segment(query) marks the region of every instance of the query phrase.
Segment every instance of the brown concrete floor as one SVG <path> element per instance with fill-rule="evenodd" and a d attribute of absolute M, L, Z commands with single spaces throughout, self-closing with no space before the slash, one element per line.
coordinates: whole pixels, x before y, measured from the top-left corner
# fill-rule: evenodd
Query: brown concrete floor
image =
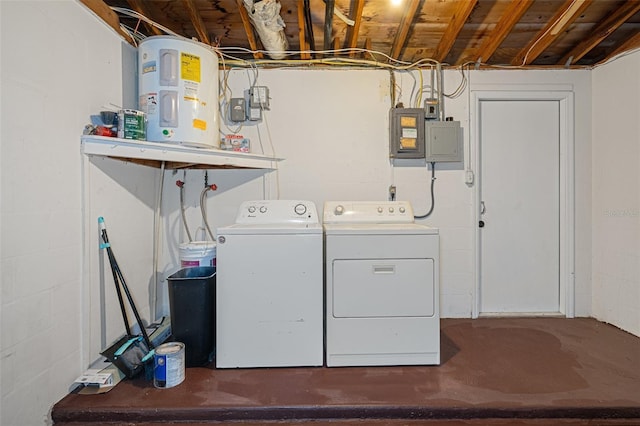
<path fill-rule="evenodd" d="M 175 388 L 155 389 L 152 383 L 141 379 L 124 381 L 106 395 L 68 395 L 53 407 L 52 418 L 56 424 L 90 424 L 114 422 L 120 424 L 156 424 L 182 422 L 197 424 L 236 422 L 249 425 L 281 423 L 342 426 L 420 424 L 452 426 L 485 424 L 506 425 L 640 424 L 640 338 L 593 319 L 531 318 L 495 319 L 442 319 L 442 364 L 438 366 L 244 369 L 218 371 L 212 367 L 187 369 L 185 381 Z"/>

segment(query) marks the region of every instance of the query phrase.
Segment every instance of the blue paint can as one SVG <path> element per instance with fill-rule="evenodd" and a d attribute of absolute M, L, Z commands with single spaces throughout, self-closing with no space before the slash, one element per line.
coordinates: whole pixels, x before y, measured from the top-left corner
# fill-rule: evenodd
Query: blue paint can
<path fill-rule="evenodd" d="M 178 342 L 169 342 L 161 345 L 155 349 L 154 362 L 154 386 L 157 388 L 170 388 L 178 385 L 184 381 L 185 375 L 185 344 Z"/>

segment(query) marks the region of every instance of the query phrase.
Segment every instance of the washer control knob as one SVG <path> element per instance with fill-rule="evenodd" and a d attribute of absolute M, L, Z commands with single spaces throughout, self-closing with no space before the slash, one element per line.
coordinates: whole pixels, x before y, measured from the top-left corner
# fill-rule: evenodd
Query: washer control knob
<path fill-rule="evenodd" d="M 249 206 L 248 209 L 249 213 L 255 213 L 256 209 L 255 206 Z"/>
<path fill-rule="evenodd" d="M 400 207 L 399 210 L 400 213 L 405 213 L 405 209 L 404 207 Z"/>
<path fill-rule="evenodd" d="M 378 207 L 377 209 L 378 213 L 382 213 L 383 212 L 383 208 L 382 207 Z"/>
<path fill-rule="evenodd" d="M 339 205 L 335 207 L 334 212 L 335 215 L 342 215 L 344 212 L 344 207 L 341 205 Z"/>
<path fill-rule="evenodd" d="M 392 213 L 394 212 L 394 208 L 393 207 L 389 207 L 389 212 Z"/>
<path fill-rule="evenodd" d="M 307 208 L 304 204 L 300 203 L 294 207 L 294 212 L 299 215 L 302 215 L 306 213 L 307 212 Z"/>
<path fill-rule="evenodd" d="M 267 209 L 267 207 L 265 206 L 261 206 L 259 209 L 260 213 L 266 213 Z"/>

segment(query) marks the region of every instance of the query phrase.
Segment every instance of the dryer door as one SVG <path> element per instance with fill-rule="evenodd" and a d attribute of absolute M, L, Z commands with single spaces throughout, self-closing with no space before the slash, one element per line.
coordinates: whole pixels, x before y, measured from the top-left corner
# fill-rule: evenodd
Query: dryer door
<path fill-rule="evenodd" d="M 341 259 L 333 261 L 333 283 L 332 294 L 333 316 L 337 318 L 398 317 L 429 317 L 434 315 L 434 259 Z"/>

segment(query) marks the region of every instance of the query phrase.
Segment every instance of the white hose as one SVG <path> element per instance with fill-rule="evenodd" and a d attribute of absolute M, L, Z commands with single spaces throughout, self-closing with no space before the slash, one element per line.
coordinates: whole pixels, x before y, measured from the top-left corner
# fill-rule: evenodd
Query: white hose
<path fill-rule="evenodd" d="M 212 232 L 208 223 L 206 212 L 206 201 L 205 199 L 207 191 L 211 190 L 211 186 L 206 186 L 201 193 L 200 198 L 200 204 L 202 217 L 207 231 L 212 241 L 216 241 L 216 240 Z"/>

